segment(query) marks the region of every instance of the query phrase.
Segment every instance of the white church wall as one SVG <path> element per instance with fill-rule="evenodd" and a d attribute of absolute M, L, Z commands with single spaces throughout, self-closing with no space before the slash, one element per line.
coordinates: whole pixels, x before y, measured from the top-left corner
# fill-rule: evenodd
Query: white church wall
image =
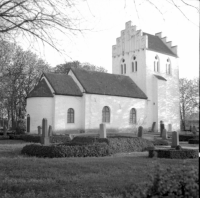
<path fill-rule="evenodd" d="M 80 132 L 81 128 L 82 130 L 84 126 L 84 119 L 82 111 L 83 111 L 84 105 L 84 101 L 82 97 L 68 96 L 59 95 L 55 95 L 55 114 L 54 133 L 58 134 L 62 134 L 70 132 L 76 132 L 74 133 Z M 67 123 L 67 113 L 69 108 L 73 108 L 75 113 L 74 123 Z"/>
<path fill-rule="evenodd" d="M 108 106 L 110 108 L 111 114 L 110 123 L 106 123 L 106 128 L 110 131 L 122 131 L 120 132 L 136 131 L 136 127 L 143 125 L 144 128 L 146 128 L 146 100 L 121 97 L 113 96 L 106 96 L 100 95 L 86 94 L 86 101 L 85 106 L 86 104 L 85 115 L 85 128 L 86 132 L 92 131 L 91 132 L 97 131 L 99 130 L 99 126 L 102 122 L 102 110 L 104 106 Z M 138 125 L 133 125 L 129 123 L 129 119 L 130 113 L 131 108 L 135 108 L 137 112 L 137 117 Z"/>
<path fill-rule="evenodd" d="M 26 108 L 27 112 L 27 116 L 29 113 L 30 117 L 30 133 L 38 133 L 38 129 L 37 128 L 38 126 L 42 126 L 42 119 L 45 118 L 48 120 L 48 125 L 53 125 L 53 97 L 35 97 L 31 98 L 27 98 L 27 106 Z"/>
<path fill-rule="evenodd" d="M 168 125 L 168 124 L 172 124 L 172 129 L 178 131 L 180 130 L 180 121 L 179 100 L 179 72 L 178 61 L 176 57 L 174 57 L 167 55 L 147 50 L 146 51 L 146 83 L 147 95 L 149 100 L 148 113 L 148 118 L 149 118 L 148 122 L 152 124 L 154 120 L 150 119 L 156 116 L 153 113 L 152 108 L 156 108 L 157 107 L 153 107 L 156 103 L 154 95 L 156 93 L 155 89 L 159 88 L 153 83 L 154 74 L 157 75 L 164 77 L 167 81 L 166 82 L 166 93 L 162 98 L 162 94 L 161 93 L 160 100 L 166 101 L 166 109 L 165 118 L 161 118 L 165 120 L 166 130 Z M 155 73 L 154 68 L 154 60 L 156 55 L 158 55 L 160 62 L 160 71 Z M 170 59 L 171 63 L 171 74 L 166 74 L 166 63 L 168 58 Z M 160 120 L 159 117 L 157 123 L 158 129 Z M 157 95 L 159 95 L 158 89 L 157 91 Z"/>

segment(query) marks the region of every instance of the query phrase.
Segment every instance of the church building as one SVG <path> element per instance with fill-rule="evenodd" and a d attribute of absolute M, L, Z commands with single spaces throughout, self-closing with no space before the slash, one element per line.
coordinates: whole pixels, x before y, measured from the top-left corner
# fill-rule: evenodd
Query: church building
<path fill-rule="evenodd" d="M 178 63 L 177 46 L 172 46 L 171 41 L 167 43 L 167 37 L 162 38 L 162 33 L 158 33 L 154 35 L 149 34 L 136 29 L 136 26 L 132 26 L 130 21 L 125 24 L 125 30 L 121 30 L 121 36 L 116 39 L 116 44 L 112 48 L 112 74 L 99 72 L 89 71 L 81 69 L 70 69 L 68 74 L 44 73 L 37 84 L 27 97 L 27 132 L 33 133 L 37 133 L 37 127 L 41 126 L 43 117 L 48 120 L 48 125 L 51 125 L 54 133 L 56 134 L 88 132 L 98 132 L 100 123 L 106 123 L 106 127 L 109 132 L 127 132 L 136 131 L 139 126 L 143 126 L 146 131 L 150 131 L 153 125 L 155 131 L 159 131 L 159 122 L 163 121 L 167 130 L 180 131 L 179 87 L 179 70 Z"/>

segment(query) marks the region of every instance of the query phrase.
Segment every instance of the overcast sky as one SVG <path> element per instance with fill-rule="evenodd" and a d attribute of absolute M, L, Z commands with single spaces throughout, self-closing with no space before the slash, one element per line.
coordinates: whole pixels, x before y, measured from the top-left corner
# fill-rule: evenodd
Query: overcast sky
<path fill-rule="evenodd" d="M 180 77 L 194 78 L 199 76 L 199 13 L 193 8 L 180 3 L 181 9 L 184 13 L 186 17 L 175 7 L 169 3 L 172 0 L 151 0 L 157 7 L 153 6 L 145 0 L 136 0 L 137 12 L 135 8 L 134 0 L 88 0 L 78 5 L 77 8 L 83 17 L 85 28 L 91 29 L 70 39 L 70 40 L 66 37 L 58 35 L 59 44 L 61 48 L 65 49 L 65 54 L 61 55 L 49 47 L 46 47 L 40 51 L 40 55 L 53 67 L 64 62 L 69 61 L 77 60 L 81 62 L 88 62 L 98 66 L 102 66 L 107 69 L 110 74 L 112 71 L 112 47 L 116 42 L 116 38 L 120 36 L 120 32 L 125 28 L 125 23 L 128 21 L 132 21 L 132 25 L 136 25 L 138 30 L 140 29 L 145 32 L 152 34 L 159 32 L 162 32 L 162 36 L 167 37 L 167 41 L 172 41 L 172 45 L 178 45 L 179 64 L 180 72 Z M 185 2 L 192 3 L 196 6 L 199 6 L 199 2 L 195 0 L 185 0 Z M 180 2 L 180 0 L 173 0 L 176 2 Z"/>

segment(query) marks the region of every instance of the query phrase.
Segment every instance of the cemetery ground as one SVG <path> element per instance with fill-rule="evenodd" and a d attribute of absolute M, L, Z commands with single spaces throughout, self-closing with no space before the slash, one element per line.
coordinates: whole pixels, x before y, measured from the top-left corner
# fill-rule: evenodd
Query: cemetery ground
<path fill-rule="evenodd" d="M 165 169 L 170 166 L 175 170 L 183 166 L 190 167 L 192 166 L 197 167 L 199 166 L 199 159 L 187 159 L 183 160 L 179 159 L 149 158 L 147 151 L 141 152 L 115 154 L 115 155 L 104 157 L 69 158 L 40 158 L 23 156 L 20 154 L 22 147 L 30 143 L 19 140 L 0 140 L 0 198 L 27 198 L 76 197 L 105 197 L 116 190 L 133 183 L 141 184 L 142 185 L 149 180 L 149 174 L 154 173 L 156 166 L 160 165 L 161 169 Z M 183 146 L 188 146 L 186 142 L 179 144 Z M 191 147 L 198 148 L 198 145 L 190 145 Z M 151 139 L 147 135 L 146 139 Z"/>

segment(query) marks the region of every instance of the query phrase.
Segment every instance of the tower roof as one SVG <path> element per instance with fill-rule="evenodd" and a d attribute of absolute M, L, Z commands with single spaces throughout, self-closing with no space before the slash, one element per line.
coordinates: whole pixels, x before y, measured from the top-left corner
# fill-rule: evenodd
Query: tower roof
<path fill-rule="evenodd" d="M 144 35 L 148 36 L 148 49 L 153 51 L 165 54 L 176 57 L 178 56 L 168 47 L 167 46 L 161 39 L 160 37 L 153 35 L 152 35 L 148 33 L 143 32 L 143 36 Z"/>

